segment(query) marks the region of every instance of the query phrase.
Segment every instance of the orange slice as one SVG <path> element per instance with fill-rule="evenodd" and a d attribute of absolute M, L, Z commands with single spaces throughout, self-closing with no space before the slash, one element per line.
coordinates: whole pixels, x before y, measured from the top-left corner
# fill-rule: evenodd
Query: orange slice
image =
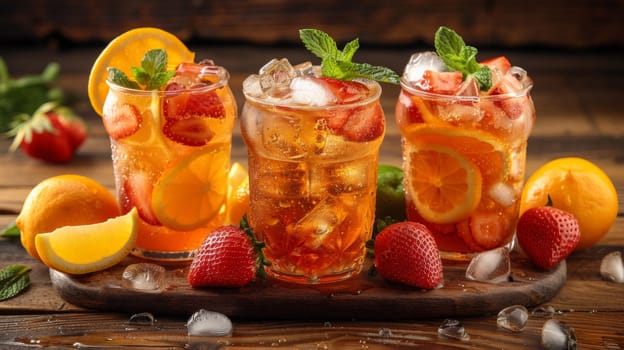
<path fill-rule="evenodd" d="M 146 52 L 152 49 L 166 49 L 168 56 L 168 65 L 170 70 L 183 62 L 193 62 L 194 54 L 175 35 L 157 28 L 143 27 L 128 31 L 113 39 L 100 54 L 91 68 L 88 84 L 88 94 L 92 106 L 98 114 L 102 116 L 102 108 L 109 89 L 106 83 L 108 73 L 106 68 L 111 67 L 117 68 L 131 77 L 131 67 L 140 65 L 141 60 Z"/>
<path fill-rule="evenodd" d="M 451 148 L 433 144 L 417 144 L 409 154 L 411 166 L 407 190 L 419 213 L 425 220 L 440 224 L 456 222 L 467 218 L 477 206 L 481 198 L 482 180 L 480 171 L 474 164 Z"/>
<path fill-rule="evenodd" d="M 229 156 L 229 146 L 223 143 L 208 146 L 190 155 L 163 172 L 161 176 L 154 186 L 152 198 L 152 206 L 159 221 L 166 226 L 178 230 L 188 230 L 197 228 L 209 222 L 219 211 L 225 200 L 228 186 Z"/>
<path fill-rule="evenodd" d="M 242 218 L 249 210 L 249 180 L 248 171 L 239 163 L 237 162 L 233 164 L 228 176 L 228 185 L 225 206 L 225 225 L 234 225 L 238 226 Z"/>
<path fill-rule="evenodd" d="M 48 266 L 56 270 L 72 274 L 83 274 L 102 270 L 117 264 L 129 254 L 137 239 L 138 223 L 138 216 L 136 208 L 126 214 L 110 219 L 104 222 L 86 225 L 64 226 L 49 233 L 41 233 L 34 238 L 37 251 L 42 261 Z"/>
<path fill-rule="evenodd" d="M 509 171 L 510 166 L 507 148 L 503 142 L 494 136 L 479 130 L 473 129 L 464 129 L 452 126 L 419 124 L 414 124 L 405 131 L 405 135 L 408 140 L 413 143 L 424 144 L 436 144 L 451 148 L 461 155 L 469 160 L 478 167 L 482 177 L 484 190 L 504 179 Z"/>

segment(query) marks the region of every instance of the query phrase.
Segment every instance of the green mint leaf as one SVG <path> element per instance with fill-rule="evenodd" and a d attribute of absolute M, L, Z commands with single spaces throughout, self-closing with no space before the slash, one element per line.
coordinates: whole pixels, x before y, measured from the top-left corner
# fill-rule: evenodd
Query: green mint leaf
<path fill-rule="evenodd" d="M 400 82 L 400 76 L 389 68 L 379 66 L 375 66 L 365 63 L 357 63 L 338 61 L 337 64 L 341 71 L 344 72 L 344 79 L 352 79 L 360 77 L 386 83 L 399 84 Z"/>
<path fill-rule="evenodd" d="M 159 72 L 153 75 L 150 80 L 146 87 L 146 90 L 156 90 L 168 82 L 173 75 L 175 75 L 175 71 L 162 71 L 164 72 Z"/>
<path fill-rule="evenodd" d="M 354 55 L 359 48 L 359 39 L 356 38 L 346 44 L 341 53 L 340 58 L 343 61 L 351 62 Z"/>
<path fill-rule="evenodd" d="M 467 46 L 462 38 L 454 31 L 446 27 L 442 26 L 435 32 L 434 43 L 437 53 L 446 65 L 449 70 L 462 72 L 464 78 L 471 76 L 475 78 L 479 83 L 481 90 L 488 90 L 491 86 L 491 73 L 488 67 L 481 67 L 476 59 L 478 50 L 471 46 Z"/>
<path fill-rule="evenodd" d="M 329 57 L 334 58 L 338 58 L 340 52 L 334 39 L 326 33 L 322 31 L 314 29 L 302 29 L 298 32 L 300 33 L 300 38 L 308 50 L 323 60 Z"/>
<path fill-rule="evenodd" d="M 167 64 L 168 60 L 166 51 L 162 49 L 154 49 L 148 51 L 144 56 L 141 62 L 141 66 L 149 75 L 153 76 L 158 73 L 165 72 L 167 68 Z"/>
<path fill-rule="evenodd" d="M 151 77 L 149 73 L 145 71 L 142 67 L 131 67 L 131 72 L 132 74 L 135 78 L 137 83 L 141 85 L 146 85 L 150 83 Z"/>
<path fill-rule="evenodd" d="M 19 229 L 14 222 L 7 225 L 1 230 L 0 231 L 0 237 L 19 237 L 20 235 L 20 231 Z"/>
<path fill-rule="evenodd" d="M 140 89 L 140 88 L 137 82 L 130 80 L 124 72 L 118 69 L 110 66 L 107 70 L 108 74 L 108 80 L 120 86 L 133 89 Z"/>
<path fill-rule="evenodd" d="M 6 267 L 0 270 L 0 301 L 14 297 L 27 287 L 28 287 L 30 283 L 29 276 L 30 268 L 26 266 L 15 264 Z"/>

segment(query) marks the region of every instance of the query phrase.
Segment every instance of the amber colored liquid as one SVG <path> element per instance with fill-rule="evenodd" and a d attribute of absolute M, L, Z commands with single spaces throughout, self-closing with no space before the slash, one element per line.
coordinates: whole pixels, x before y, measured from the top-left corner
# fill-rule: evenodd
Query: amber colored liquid
<path fill-rule="evenodd" d="M 143 93 L 134 94 L 125 90 L 110 89 L 104 108 L 104 117 L 113 113 L 126 103 L 134 106 L 141 116 L 141 123 L 137 132 L 127 137 L 111 140 L 112 155 L 118 200 L 123 211 L 129 211 L 133 206 L 138 206 L 140 222 L 137 241 L 133 254 L 142 257 L 161 260 L 184 260 L 192 258 L 194 252 L 213 229 L 223 223 L 222 213 L 213 217 L 209 222 L 187 230 L 176 230 L 153 219 L 151 208 L 152 189 L 165 171 L 177 166 L 180 162 L 217 144 L 222 145 L 221 150 L 229 161 L 221 170 L 223 178 L 227 178 L 231 145 L 231 133 L 236 117 L 236 107 L 230 88 L 226 85 L 215 90 L 224 107 L 225 118 L 203 118 L 205 124 L 215 135 L 207 144 L 199 146 L 188 145 L 174 140 L 163 134 L 163 128 L 166 121 L 163 112 L 164 94 L 156 92 L 152 95 Z"/>
<path fill-rule="evenodd" d="M 411 155 L 426 143 L 434 142 L 438 145 L 452 149 L 461 154 L 471 153 L 465 142 L 452 136 L 457 134 L 466 135 L 467 140 L 471 134 L 477 139 L 496 145 L 497 154 L 492 155 L 476 151 L 467 157 L 481 173 L 483 183 L 480 201 L 469 216 L 453 222 L 439 222 L 434 218 L 425 219 L 419 211 L 409 190 L 406 191 L 407 216 L 409 220 L 424 223 L 434 235 L 436 242 L 444 257 L 450 259 L 464 259 L 472 253 L 491 249 L 509 244 L 513 237 L 518 216 L 519 202 L 524 177 L 527 140 L 535 118 L 535 113 L 532 101 L 528 93 L 519 97 L 509 97 L 505 103 L 514 104 L 519 114 L 510 119 L 501 108 L 503 100 L 461 101 L 445 98 L 437 98 L 403 86 L 396 107 L 396 121 L 402 134 L 403 166 L 406 176 L 406 190 L 418 173 L 411 163 Z M 440 135 L 439 129 L 450 130 L 447 135 Z M 430 130 L 422 125 L 433 126 Z M 456 134 L 452 129 L 459 130 Z"/>
<path fill-rule="evenodd" d="M 327 129 L 324 123 L 323 110 L 315 112 L 276 108 L 248 101 L 241 116 L 241 130 L 248 147 L 250 180 L 250 223 L 258 239 L 266 243 L 265 254 L 272 264 L 268 271 L 274 278 L 297 283 L 324 283 L 346 279 L 360 272 L 365 256 L 365 242 L 371 238 L 374 217 L 378 153 L 383 136 L 367 142 L 349 141 Z M 375 107 L 362 109 L 357 113 L 367 113 L 380 107 L 376 99 L 370 104 Z"/>

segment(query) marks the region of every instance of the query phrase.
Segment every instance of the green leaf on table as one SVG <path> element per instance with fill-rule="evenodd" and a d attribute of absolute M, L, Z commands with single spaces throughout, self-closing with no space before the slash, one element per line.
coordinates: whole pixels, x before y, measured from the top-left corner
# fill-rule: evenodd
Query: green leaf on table
<path fill-rule="evenodd" d="M 0 301 L 12 298 L 28 287 L 30 283 L 29 273 L 32 270 L 28 267 L 23 265 L 15 264 L 6 267 L 0 270 Z"/>
<path fill-rule="evenodd" d="M 334 39 L 325 32 L 315 29 L 300 29 L 300 37 L 306 48 L 321 59 L 321 67 L 322 75 L 328 77 L 345 80 L 351 80 L 358 77 L 371 79 L 380 82 L 398 84 L 400 80 L 399 75 L 387 67 L 375 66 L 365 63 L 356 63 L 352 62 L 353 57 L 359 47 L 359 41 L 357 38 L 347 43 L 342 50 L 338 49 L 337 45 Z"/>
<path fill-rule="evenodd" d="M 1 230 L 0 231 L 0 237 L 19 237 L 20 235 L 20 231 L 19 229 L 14 222 L 7 225 Z"/>

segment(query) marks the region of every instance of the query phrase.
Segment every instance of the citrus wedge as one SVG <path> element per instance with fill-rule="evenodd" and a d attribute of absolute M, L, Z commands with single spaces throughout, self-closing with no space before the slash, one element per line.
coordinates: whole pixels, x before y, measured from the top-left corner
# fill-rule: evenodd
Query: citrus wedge
<path fill-rule="evenodd" d="M 225 200 L 228 186 L 229 156 L 229 146 L 225 144 L 215 144 L 206 147 L 190 155 L 163 172 L 160 178 L 154 186 L 152 198 L 152 206 L 157 218 L 163 225 L 178 230 L 188 230 L 197 228 L 209 222 L 219 211 Z"/>
<path fill-rule="evenodd" d="M 412 142 L 422 144 L 436 144 L 451 148 L 477 166 L 481 174 L 483 182 L 483 188 L 487 189 L 491 186 L 499 182 L 506 177 L 510 169 L 510 163 L 505 143 L 492 135 L 476 129 L 464 129 L 452 126 L 419 124 L 416 124 L 409 127 L 405 132 L 405 136 Z"/>
<path fill-rule="evenodd" d="M 436 223 L 451 223 L 467 218 L 477 206 L 481 198 L 482 180 L 480 171 L 474 164 L 451 148 L 433 144 L 420 144 L 409 153 L 411 167 L 407 190 L 419 213 L 425 220 Z"/>
<path fill-rule="evenodd" d="M 140 66 L 141 60 L 145 53 L 152 49 L 163 49 L 167 51 L 168 57 L 168 69 L 172 69 L 180 63 L 185 62 L 193 62 L 194 54 L 175 35 L 157 28 L 143 27 L 128 31 L 113 39 L 99 55 L 91 69 L 88 84 L 88 94 L 92 106 L 98 114 L 102 116 L 102 108 L 109 89 L 106 83 L 108 66 L 118 68 L 129 76 L 133 66 Z"/>
<path fill-rule="evenodd" d="M 248 172 L 240 163 L 236 162 L 232 166 L 228 175 L 228 185 L 225 206 L 225 225 L 234 225 L 238 226 L 242 218 L 249 210 L 249 179 Z"/>
<path fill-rule="evenodd" d="M 65 226 L 48 233 L 39 234 L 35 238 L 35 245 L 40 258 L 48 266 L 59 271 L 71 274 L 83 274 L 102 270 L 117 264 L 128 255 L 136 242 L 138 226 L 138 216 L 135 208 L 126 214 L 110 219 L 104 222 L 87 225 Z"/>

